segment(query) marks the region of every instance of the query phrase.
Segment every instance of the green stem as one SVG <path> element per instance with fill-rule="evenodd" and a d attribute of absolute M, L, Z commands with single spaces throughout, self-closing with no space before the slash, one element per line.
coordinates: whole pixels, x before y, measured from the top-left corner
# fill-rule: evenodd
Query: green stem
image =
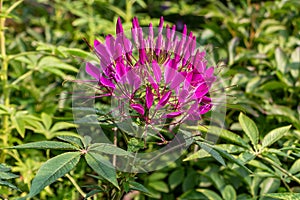
<path fill-rule="evenodd" d="M 66 176 L 71 182 L 75 187 L 77 190 L 82 196 L 83 197 L 87 196 L 86 195 L 81 189 L 74 179 L 73 178 L 73 177 L 68 174 L 66 174 Z"/>
<path fill-rule="evenodd" d="M 288 176 L 299 184 L 300 184 L 300 179 L 293 175 L 289 172 L 276 163 L 270 159 L 262 156 L 260 155 L 258 155 L 258 157 L 267 162 L 282 172 Z"/>
<path fill-rule="evenodd" d="M 6 18 L 5 17 L 1 17 L 0 20 L 0 47 L 2 60 L 1 79 L 3 87 L 3 102 L 5 107 L 9 107 L 10 103 L 10 97 L 9 99 L 10 90 L 8 86 L 8 59 L 6 54 L 5 39 L 5 22 Z M 3 115 L 2 128 L 4 136 L 3 139 L 3 145 L 6 146 L 7 146 L 8 139 L 8 135 L 7 131 L 9 126 L 9 116 L 7 115 Z M 3 0 L 0 0 L 0 14 L 5 16 L 6 13 L 3 11 Z"/>
<path fill-rule="evenodd" d="M 17 78 L 19 79 L 17 79 L 10 84 L 12 85 L 16 85 L 21 81 L 25 79 L 30 76 L 33 72 L 33 70 L 31 70 L 27 72 L 26 73 L 19 77 Z"/>

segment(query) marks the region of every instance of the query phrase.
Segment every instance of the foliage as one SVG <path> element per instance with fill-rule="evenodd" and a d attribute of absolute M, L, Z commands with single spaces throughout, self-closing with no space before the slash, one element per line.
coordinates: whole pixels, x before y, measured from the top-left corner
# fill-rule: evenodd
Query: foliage
<path fill-rule="evenodd" d="M 262 200 L 299 198 L 300 172 L 300 34 L 300 3 L 296 0 L 254 1 L 248 0 L 236 1 L 207 1 L 181 0 L 177 1 L 131 0 L 122 1 L 110 0 L 70 0 L 6 1 L 0 0 L 0 45 L 1 49 L 0 94 L 0 130 L 1 148 L 0 162 L 11 166 L 0 164 L 0 197 L 6 199 L 28 198 L 37 199 L 118 199 L 125 195 L 137 196 L 137 199 L 238 199 L 258 199 Z M 92 44 L 96 38 L 102 42 L 106 34 L 115 34 L 114 27 L 119 16 L 123 22 L 124 29 L 130 29 L 133 16 L 138 16 L 141 25 L 147 25 L 151 22 L 157 27 L 159 17 L 163 15 L 168 24 L 176 24 L 178 32 L 182 30 L 184 23 L 197 36 L 199 44 L 203 45 L 210 52 L 208 56 L 211 63 L 219 67 L 224 80 L 228 99 L 224 130 L 215 126 L 188 126 L 191 132 L 195 130 L 205 134 L 219 136 L 219 141 L 214 145 L 209 143 L 199 136 L 194 136 L 194 143 L 181 159 L 160 170 L 146 174 L 121 173 L 110 167 L 114 164 L 104 156 L 110 153 L 127 155 L 123 149 L 98 143 L 91 144 L 88 137 L 79 137 L 72 121 L 71 99 L 72 85 L 70 80 L 74 80 L 84 59 L 97 60 L 95 56 L 89 54 L 89 48 L 83 39 Z M 106 130 L 111 130 L 112 126 L 101 121 Z M 131 146 L 133 152 L 140 147 Z"/>

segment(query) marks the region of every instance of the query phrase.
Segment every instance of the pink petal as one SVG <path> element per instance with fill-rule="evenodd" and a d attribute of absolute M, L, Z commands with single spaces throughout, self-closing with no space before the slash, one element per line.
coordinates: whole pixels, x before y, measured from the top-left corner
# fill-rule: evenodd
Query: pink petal
<path fill-rule="evenodd" d="M 185 78 L 185 76 L 184 78 L 181 74 L 177 72 L 170 85 L 171 90 L 172 89 L 176 89 L 180 84 L 184 82 Z"/>
<path fill-rule="evenodd" d="M 149 26 L 149 31 L 148 44 L 150 49 L 153 49 L 153 40 L 154 36 L 152 23 L 150 23 Z"/>
<path fill-rule="evenodd" d="M 160 55 L 161 49 L 163 43 L 163 39 L 161 34 L 159 35 L 158 36 L 156 42 L 155 51 L 155 53 L 158 57 Z"/>
<path fill-rule="evenodd" d="M 146 90 L 146 105 L 148 109 L 152 106 L 154 99 L 153 94 L 150 87 L 147 87 Z"/>
<path fill-rule="evenodd" d="M 149 75 L 148 78 L 148 80 L 155 91 L 156 90 L 158 89 L 158 84 L 154 81 L 153 77 Z"/>
<path fill-rule="evenodd" d="M 163 116 L 161 117 L 166 118 L 173 118 L 181 115 L 183 113 L 180 111 L 176 111 L 178 112 L 173 112 L 166 114 Z"/>
<path fill-rule="evenodd" d="M 163 16 L 161 16 L 159 26 L 159 30 L 161 31 L 163 27 L 164 20 Z"/>
<path fill-rule="evenodd" d="M 152 67 L 155 79 L 157 83 L 160 83 L 162 74 L 161 69 L 157 62 L 158 61 L 153 60 L 152 63 Z"/>
<path fill-rule="evenodd" d="M 186 101 L 189 93 L 188 90 L 184 90 L 184 88 L 180 93 L 178 97 L 178 101 L 181 103 L 185 102 L 185 99 Z"/>
<path fill-rule="evenodd" d="M 206 104 L 201 106 L 200 106 L 199 110 L 199 114 L 201 115 L 206 113 L 210 111 L 212 107 L 212 104 Z"/>
<path fill-rule="evenodd" d="M 100 74 L 100 69 L 92 64 L 88 62 L 87 61 L 85 68 L 87 73 L 93 77 L 97 80 L 99 81 L 100 80 L 101 72 Z"/>
<path fill-rule="evenodd" d="M 123 32 L 123 29 L 120 17 L 118 17 L 116 28 L 116 33 L 118 34 Z"/>
<path fill-rule="evenodd" d="M 105 86 L 108 87 L 113 88 L 114 90 L 115 86 L 110 80 L 109 80 L 104 77 L 100 77 L 100 83 Z"/>
<path fill-rule="evenodd" d="M 169 91 L 166 93 L 165 93 L 159 101 L 156 107 L 156 109 L 159 109 L 166 105 L 168 101 L 171 96 L 171 93 L 173 92 Z"/>
<path fill-rule="evenodd" d="M 134 17 L 132 21 L 132 27 L 135 28 L 139 28 L 140 27 L 138 21 L 137 17 Z"/>
<path fill-rule="evenodd" d="M 147 56 L 146 53 L 145 48 L 141 48 L 140 50 L 139 48 L 139 61 L 142 65 L 145 64 L 146 60 L 147 60 Z"/>
<path fill-rule="evenodd" d="M 105 40 L 105 44 L 109 51 L 110 56 L 114 50 L 115 45 L 113 44 L 115 44 L 115 40 L 113 36 L 109 34 L 109 35 L 106 36 Z"/>
<path fill-rule="evenodd" d="M 128 70 L 127 68 L 123 63 L 117 62 L 116 65 L 116 70 L 117 80 L 118 80 L 122 79 L 124 75 L 125 75 Z"/>
<path fill-rule="evenodd" d="M 206 77 L 212 77 L 212 76 L 214 72 L 214 67 L 209 67 L 211 68 L 208 68 L 205 72 Z"/>
<path fill-rule="evenodd" d="M 208 104 L 206 103 L 211 103 L 211 98 L 210 98 L 206 96 L 204 96 L 201 101 L 202 102 Z"/>
<path fill-rule="evenodd" d="M 203 82 L 196 88 L 195 93 L 196 98 L 201 98 L 206 94 L 208 93 L 208 88 L 205 82 Z"/>
<path fill-rule="evenodd" d="M 144 111 L 145 113 L 144 108 L 141 104 L 131 104 L 130 106 L 136 111 L 140 114 L 143 115 L 144 115 Z"/>
<path fill-rule="evenodd" d="M 174 79 L 175 73 L 177 69 L 177 64 L 175 60 L 176 59 L 171 59 L 166 65 L 165 69 L 165 73 L 164 76 L 166 84 L 168 84 Z"/>

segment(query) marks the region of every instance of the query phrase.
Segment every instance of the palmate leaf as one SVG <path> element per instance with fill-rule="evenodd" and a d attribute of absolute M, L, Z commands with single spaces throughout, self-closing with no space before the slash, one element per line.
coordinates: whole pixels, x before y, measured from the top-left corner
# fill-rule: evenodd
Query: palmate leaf
<path fill-rule="evenodd" d="M 291 127 L 291 125 L 288 126 L 277 128 L 271 131 L 263 138 L 262 143 L 261 150 L 262 150 L 266 147 L 271 145 L 277 141 L 287 133 L 287 132 Z"/>
<path fill-rule="evenodd" d="M 80 159 L 81 153 L 79 152 L 68 152 L 59 155 L 51 159 L 44 163 L 38 171 L 35 177 L 32 182 L 31 189 L 30 187 L 30 192 L 27 197 L 29 198 L 34 196 L 41 192 L 45 187 L 51 184 L 64 175 L 69 172 L 76 166 Z"/>
<path fill-rule="evenodd" d="M 124 150 L 112 144 L 106 143 L 95 143 L 91 145 L 90 144 L 89 151 L 92 152 L 99 153 L 103 153 L 115 155 L 120 156 L 132 156 L 130 152 Z"/>
<path fill-rule="evenodd" d="M 259 134 L 258 129 L 253 120 L 246 116 L 242 113 L 240 113 L 239 117 L 239 121 L 241 126 L 243 130 L 250 140 L 255 150 L 257 151 L 257 147 L 259 136 Z"/>
<path fill-rule="evenodd" d="M 116 171 L 113 165 L 105 158 L 99 154 L 92 152 L 87 152 L 89 153 L 85 154 L 85 159 L 88 165 L 99 175 L 105 179 L 110 182 L 116 187 L 119 189 L 118 183 L 116 177 Z"/>
<path fill-rule="evenodd" d="M 59 139 L 65 141 L 78 146 L 81 148 L 84 148 L 82 141 L 82 137 L 81 139 L 80 136 L 63 135 L 62 135 L 56 137 Z"/>
<path fill-rule="evenodd" d="M 24 144 L 23 144 L 16 146 L 10 147 L 8 148 L 17 149 L 50 149 L 67 150 L 78 150 L 80 149 L 75 146 L 74 146 L 71 144 L 63 142 L 53 141 L 38 141 L 40 142 L 35 142 Z"/>

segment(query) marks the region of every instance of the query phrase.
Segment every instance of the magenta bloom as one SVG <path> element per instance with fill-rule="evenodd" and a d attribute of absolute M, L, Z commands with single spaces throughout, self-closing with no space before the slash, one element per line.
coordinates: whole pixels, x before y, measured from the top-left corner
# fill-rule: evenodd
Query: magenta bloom
<path fill-rule="evenodd" d="M 108 35 L 103 42 L 96 40 L 94 42 L 94 51 L 100 60 L 99 64 L 86 63 L 86 72 L 96 80 L 98 84 L 98 88 L 96 97 L 110 96 L 119 102 L 116 108 L 119 112 L 119 117 L 130 117 L 134 116 L 140 119 L 147 124 L 155 124 L 162 120 L 176 118 L 178 123 L 188 119 L 191 120 L 200 120 L 201 116 L 211 110 L 212 106 L 212 102 L 209 93 L 212 84 L 217 78 L 213 75 L 215 67 L 207 67 L 207 62 L 205 59 L 205 52 L 196 49 L 196 39 L 192 32 L 188 33 L 185 25 L 181 35 L 176 35 L 176 26 L 163 28 L 164 21 L 162 16 L 157 30 L 150 24 L 147 30 L 141 28 L 137 18 L 134 18 L 132 22 L 131 37 L 126 36 L 119 17 L 116 27 L 116 37 Z M 122 111 L 128 109 L 127 115 L 122 115 Z"/>

